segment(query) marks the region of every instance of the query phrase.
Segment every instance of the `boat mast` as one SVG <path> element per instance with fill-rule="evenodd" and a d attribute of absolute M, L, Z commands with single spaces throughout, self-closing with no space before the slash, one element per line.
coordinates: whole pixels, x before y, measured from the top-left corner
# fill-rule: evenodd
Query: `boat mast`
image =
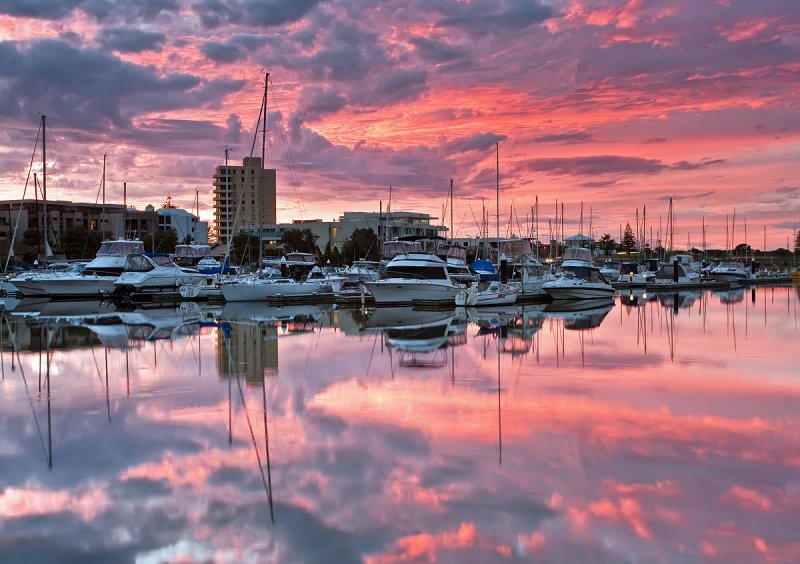
<path fill-rule="evenodd" d="M 46 115 L 42 115 L 41 119 L 42 121 L 42 197 L 44 216 L 43 234 L 44 236 L 44 257 L 46 261 L 49 254 L 48 252 L 49 248 L 47 232 L 48 217 L 46 191 Z"/>
<path fill-rule="evenodd" d="M 265 161 L 266 155 L 265 151 L 266 145 L 267 119 L 268 86 L 270 73 L 266 71 L 265 78 L 262 124 L 262 133 L 261 170 L 262 169 L 261 178 L 265 178 L 265 172 L 266 166 Z M 262 268 L 263 253 L 262 226 L 259 223 L 259 232 L 258 236 L 259 242 L 259 257 L 258 268 Z"/>
<path fill-rule="evenodd" d="M 450 200 L 450 221 L 451 226 L 450 241 L 451 246 L 454 241 L 454 223 L 453 200 L 453 180 L 451 177 L 450 182 L 449 190 Z"/>
<path fill-rule="evenodd" d="M 101 236 L 104 240 L 104 230 L 106 218 L 106 204 L 105 199 L 106 177 L 106 153 L 103 156 L 102 184 L 102 197 L 101 220 L 101 224 L 100 228 Z"/>
<path fill-rule="evenodd" d="M 500 261 L 500 246 L 499 244 L 500 234 L 499 211 L 500 213 L 499 202 L 499 184 L 500 180 L 499 165 L 499 142 L 496 142 L 496 237 L 497 259 L 498 265 Z"/>

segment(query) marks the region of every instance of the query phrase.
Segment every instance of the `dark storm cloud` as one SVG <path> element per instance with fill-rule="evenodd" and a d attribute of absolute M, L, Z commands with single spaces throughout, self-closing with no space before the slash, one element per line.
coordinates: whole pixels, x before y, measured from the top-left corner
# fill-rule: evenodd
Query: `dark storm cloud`
<path fill-rule="evenodd" d="M 532 141 L 539 143 L 552 143 L 575 144 L 585 142 L 593 141 L 593 136 L 591 133 L 583 131 L 577 131 L 575 132 L 566 132 L 541 135 L 533 138 Z"/>
<path fill-rule="evenodd" d="M 282 0 L 236 0 L 223 2 L 219 0 L 202 0 L 193 5 L 194 10 L 199 16 L 204 26 L 211 28 L 227 23 L 232 23 L 256 26 L 276 26 L 293 22 L 303 17 L 317 5 L 322 0 L 293 0 L 289 2 Z"/>
<path fill-rule="evenodd" d="M 416 48 L 421 58 L 436 64 L 449 62 L 467 57 L 468 51 L 458 46 L 424 37 L 413 37 L 409 40 Z"/>
<path fill-rule="evenodd" d="M 41 111 L 72 127 L 91 130 L 113 127 L 122 128 L 130 127 L 132 118 L 142 113 L 218 104 L 221 96 L 239 89 L 243 83 L 239 81 L 223 80 L 205 82 L 196 76 L 176 73 L 160 76 L 153 68 L 137 66 L 101 51 L 87 48 L 81 49 L 59 40 L 45 40 L 22 47 L 9 43 L 0 43 L 0 117 L 27 119 Z"/>
<path fill-rule="evenodd" d="M 131 28 L 109 28 L 101 31 L 98 38 L 99 44 L 104 48 L 126 53 L 137 53 L 145 51 L 155 51 L 160 52 L 166 39 L 166 35 L 158 32 L 148 32 Z"/>
<path fill-rule="evenodd" d="M 590 175 L 613 174 L 656 174 L 667 168 L 660 160 L 610 155 L 599 156 L 570 157 L 560 158 L 543 158 L 530 160 L 527 164 L 528 169 L 537 172 L 541 172 L 551 175 Z"/>
<path fill-rule="evenodd" d="M 78 6 L 82 4 L 85 0 L 0 0 L 0 13 L 21 17 L 30 17 L 42 19 L 55 20 L 61 19 L 67 15 Z"/>
<path fill-rule="evenodd" d="M 477 35 L 483 35 L 497 29 L 522 29 L 542 22 L 556 15 L 553 8 L 541 4 L 534 0 L 478 0 L 470 3 L 454 2 L 447 4 L 442 3 L 438 6 L 445 15 L 436 24 L 441 27 L 458 27 Z"/>
<path fill-rule="evenodd" d="M 74 9 L 80 9 L 100 20 L 113 19 L 130 19 L 151 20 L 156 18 L 163 12 L 176 12 L 179 8 L 177 0 L 69 0 L 0 0 L 0 13 L 21 17 L 30 17 L 48 20 L 58 20 L 68 16 Z"/>
<path fill-rule="evenodd" d="M 443 148 L 449 153 L 461 153 L 475 150 L 478 151 L 486 151 L 496 143 L 508 138 L 504 135 L 498 135 L 494 133 L 489 132 L 485 133 L 479 133 L 447 143 Z"/>
<path fill-rule="evenodd" d="M 722 164 L 727 161 L 724 159 L 711 159 L 694 163 L 686 161 L 678 161 L 669 167 L 673 170 L 694 170 L 704 168 L 718 164 Z"/>
<path fill-rule="evenodd" d="M 222 63 L 232 63 L 243 57 L 243 53 L 237 45 L 213 41 L 208 41 L 200 44 L 200 49 L 204 56 L 215 62 Z"/>

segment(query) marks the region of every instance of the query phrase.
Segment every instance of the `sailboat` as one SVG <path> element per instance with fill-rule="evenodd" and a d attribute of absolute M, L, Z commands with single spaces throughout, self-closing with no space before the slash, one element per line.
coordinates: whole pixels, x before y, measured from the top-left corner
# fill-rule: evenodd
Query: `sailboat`
<path fill-rule="evenodd" d="M 103 241 L 94 259 L 84 265 L 77 265 L 65 271 L 28 271 L 9 280 L 24 297 L 47 297 L 51 299 L 98 299 L 114 291 L 115 282 L 124 269 L 128 255 L 144 252 L 143 241 L 120 239 L 111 241 Z M 105 180 L 106 158 L 104 154 L 102 180 L 103 202 L 105 202 Z M 46 116 L 42 115 L 43 148 L 45 144 L 44 132 Z M 47 253 L 49 245 L 45 236 L 45 248 Z M 46 169 L 43 162 L 43 186 Z"/>

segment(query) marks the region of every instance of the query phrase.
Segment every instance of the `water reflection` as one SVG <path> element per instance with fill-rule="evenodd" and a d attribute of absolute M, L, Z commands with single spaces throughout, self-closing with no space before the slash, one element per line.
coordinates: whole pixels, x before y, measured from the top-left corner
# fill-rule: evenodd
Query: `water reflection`
<path fill-rule="evenodd" d="M 214 310 L 191 306 L 128 312 L 59 310 L 57 305 L 8 313 L 0 319 L 0 424 L 5 431 L 0 440 L 0 526 L 4 561 L 361 561 L 603 561 L 798 560 L 800 549 L 794 526 L 800 513 L 799 385 L 794 351 L 799 333 L 797 288 L 757 288 L 725 303 L 715 294 L 624 294 L 613 303 L 461 310 L 274 308 L 254 304 Z"/>

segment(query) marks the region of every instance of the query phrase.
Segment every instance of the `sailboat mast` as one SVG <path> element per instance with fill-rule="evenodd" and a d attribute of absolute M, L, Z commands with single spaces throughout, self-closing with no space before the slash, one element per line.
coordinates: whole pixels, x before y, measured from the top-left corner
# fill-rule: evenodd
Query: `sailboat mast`
<path fill-rule="evenodd" d="M 450 200 L 450 225 L 451 229 L 450 238 L 450 243 L 453 244 L 454 240 L 455 231 L 454 230 L 454 223 L 453 200 L 453 180 L 451 177 L 450 182 L 449 190 Z"/>
<path fill-rule="evenodd" d="M 500 213 L 499 200 L 499 184 L 500 180 L 499 165 L 499 141 L 496 144 L 496 235 L 497 255 L 498 265 L 500 258 L 500 246 L 499 244 L 500 234 L 499 211 Z"/>
<path fill-rule="evenodd" d="M 41 115 L 42 133 L 42 189 L 43 201 L 46 201 L 46 115 Z M 45 232 L 46 234 L 46 227 Z"/>
<path fill-rule="evenodd" d="M 105 199 L 106 177 L 106 153 L 103 156 L 102 184 L 102 197 L 101 220 L 101 227 L 100 225 L 101 238 L 103 238 L 105 224 L 106 218 L 106 203 Z"/>
<path fill-rule="evenodd" d="M 266 169 L 265 162 L 265 156 L 267 117 L 267 108 L 268 86 L 269 79 L 270 73 L 266 71 L 265 78 L 264 96 L 263 105 L 262 128 L 262 139 L 261 156 L 262 170 Z"/>

